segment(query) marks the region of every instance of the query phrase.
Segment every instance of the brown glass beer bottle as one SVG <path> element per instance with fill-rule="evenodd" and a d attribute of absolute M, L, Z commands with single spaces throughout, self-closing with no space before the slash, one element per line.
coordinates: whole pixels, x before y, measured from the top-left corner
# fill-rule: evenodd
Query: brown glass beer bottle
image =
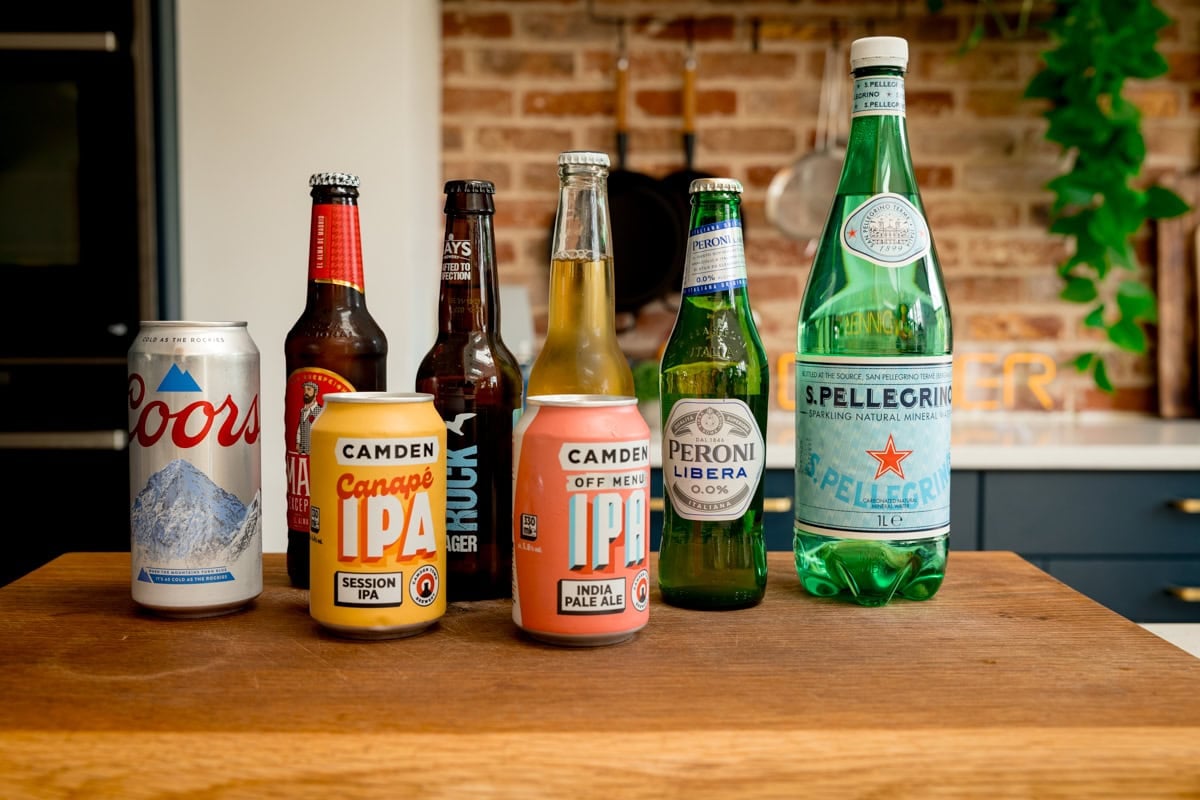
<path fill-rule="evenodd" d="M 384 333 L 368 311 L 365 298 L 358 207 L 359 177 L 344 173 L 317 173 L 310 177 L 312 208 L 306 307 L 287 335 L 284 344 L 287 377 L 285 399 L 285 425 L 288 541 L 287 568 L 292 585 L 306 589 L 309 585 L 309 457 L 311 426 L 323 409 L 323 395 L 337 391 L 385 391 L 388 344 Z"/>
<path fill-rule="evenodd" d="M 433 394 L 435 406 L 447 424 L 447 594 L 449 601 L 510 597 L 511 593 L 512 431 L 521 406 L 522 378 L 517 360 L 501 339 L 493 226 L 493 183 L 479 180 L 455 180 L 444 184 L 446 221 L 441 268 L 437 339 L 418 367 L 415 390 Z"/>

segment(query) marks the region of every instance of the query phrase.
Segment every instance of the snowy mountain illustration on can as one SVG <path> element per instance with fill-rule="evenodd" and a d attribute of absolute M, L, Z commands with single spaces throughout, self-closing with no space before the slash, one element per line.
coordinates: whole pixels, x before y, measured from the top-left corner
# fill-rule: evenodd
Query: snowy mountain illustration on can
<path fill-rule="evenodd" d="M 131 570 L 131 596 L 142 607 L 167 616 L 197 617 L 228 613 L 244 607 L 262 591 L 261 445 L 259 354 L 243 323 L 161 322 L 144 322 L 129 355 L 128 405 L 129 413 Z"/>

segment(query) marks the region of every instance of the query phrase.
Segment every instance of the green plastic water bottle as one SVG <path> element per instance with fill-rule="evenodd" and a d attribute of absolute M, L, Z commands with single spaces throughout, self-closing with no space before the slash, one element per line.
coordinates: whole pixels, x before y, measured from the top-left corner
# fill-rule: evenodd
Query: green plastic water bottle
<path fill-rule="evenodd" d="M 749 304 L 740 212 L 741 183 L 731 179 L 695 179 L 690 186 L 692 206 L 680 309 L 662 358 L 660 384 L 664 489 L 663 535 L 660 548 L 659 583 L 664 601 L 677 606 L 707 609 L 737 608 L 754 605 L 764 597 L 767 573 L 763 528 L 765 436 L 769 389 L 769 365 Z"/>
<path fill-rule="evenodd" d="M 810 594 L 849 600 L 865 606 L 882 606 L 896 596 L 922 601 L 935 595 L 944 578 L 949 532 L 952 321 L 938 261 L 913 172 L 905 120 L 904 77 L 908 56 L 907 41 L 894 37 L 870 37 L 853 41 L 851 51 L 854 91 L 850 137 L 837 192 L 819 242 L 800 311 L 797 334 L 794 556 L 801 583 Z"/>

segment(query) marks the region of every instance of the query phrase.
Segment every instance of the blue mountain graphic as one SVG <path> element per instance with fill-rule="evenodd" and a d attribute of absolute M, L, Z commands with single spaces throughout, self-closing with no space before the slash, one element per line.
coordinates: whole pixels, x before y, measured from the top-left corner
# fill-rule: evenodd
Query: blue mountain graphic
<path fill-rule="evenodd" d="M 144 569 L 141 569 L 138 577 L 138 581 L 147 582 L 153 582 L 149 576 Z"/>
<path fill-rule="evenodd" d="M 202 392 L 200 387 L 189 373 L 181 371 L 177 365 L 173 364 L 157 388 L 157 392 Z"/>

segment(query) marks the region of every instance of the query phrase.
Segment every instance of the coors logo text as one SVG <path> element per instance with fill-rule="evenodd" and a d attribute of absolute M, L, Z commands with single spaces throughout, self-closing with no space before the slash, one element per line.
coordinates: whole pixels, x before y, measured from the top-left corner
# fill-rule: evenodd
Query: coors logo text
<path fill-rule="evenodd" d="M 131 440 L 144 447 L 154 446 L 169 430 L 172 443 L 178 448 L 192 448 L 204 442 L 215 427 L 218 446 L 229 447 L 243 441 L 247 444 L 254 444 L 260 436 L 259 399 L 255 394 L 243 416 L 230 394 L 217 407 L 207 400 L 195 400 L 174 411 L 163 400 L 154 400 L 142 406 L 147 394 L 145 382 L 141 375 L 135 373 L 129 377 L 129 406 L 132 411 L 141 409 L 130 435 Z"/>

